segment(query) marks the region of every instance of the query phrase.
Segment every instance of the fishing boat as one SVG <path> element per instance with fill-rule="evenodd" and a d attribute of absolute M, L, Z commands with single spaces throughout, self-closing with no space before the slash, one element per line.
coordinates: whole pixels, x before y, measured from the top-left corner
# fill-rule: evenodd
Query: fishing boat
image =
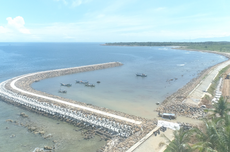
<path fill-rule="evenodd" d="M 82 81 L 76 80 L 76 83 L 83 84 L 87 84 L 90 83 L 86 80 L 80 80 Z"/>
<path fill-rule="evenodd" d="M 136 76 L 145 77 L 147 77 L 147 75 L 143 73 L 137 73 Z"/>
<path fill-rule="evenodd" d="M 85 84 L 85 86 L 90 87 L 95 87 L 95 85 L 93 84 Z"/>
<path fill-rule="evenodd" d="M 73 85 L 71 84 L 67 84 L 61 83 L 61 86 L 71 87 Z"/>
<path fill-rule="evenodd" d="M 61 89 L 57 92 L 62 93 L 67 93 L 67 91 L 65 90 L 61 90 Z"/>

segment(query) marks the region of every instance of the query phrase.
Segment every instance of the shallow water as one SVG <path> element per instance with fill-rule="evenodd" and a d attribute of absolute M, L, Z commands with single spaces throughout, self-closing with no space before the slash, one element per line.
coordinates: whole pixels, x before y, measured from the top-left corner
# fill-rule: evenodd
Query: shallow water
<path fill-rule="evenodd" d="M 51 94 L 98 106 L 107 108 L 147 118 L 154 118 L 154 111 L 157 102 L 162 102 L 165 98 L 173 93 L 197 76 L 197 74 L 206 68 L 215 63 L 224 59 L 222 56 L 218 56 L 206 53 L 194 52 L 175 50 L 168 48 L 165 50 L 160 50 L 164 53 L 155 52 L 160 49 L 157 46 L 154 51 L 152 47 L 144 50 L 147 52 L 142 52 L 143 50 L 133 53 L 135 54 L 142 53 L 143 58 L 124 62 L 123 66 L 95 71 L 91 71 L 47 79 L 32 84 L 32 86 L 35 90 L 39 90 Z M 82 84 L 75 83 L 75 80 L 87 80 L 91 83 L 95 84 L 95 87 L 86 87 Z M 137 71 L 140 71 L 147 74 L 147 77 L 138 77 L 135 75 Z M 59 83 L 71 83 L 73 87 L 61 87 Z M 66 90 L 66 94 L 57 93 L 59 89 Z M 172 53 L 170 57 L 165 55 Z M 101 83 L 97 84 L 98 79 Z"/>
<path fill-rule="evenodd" d="M 45 146 L 51 146 L 51 147 L 55 146 L 57 152 L 66 152 L 64 151 L 72 152 L 76 152 L 76 150 L 82 152 L 94 152 L 102 147 L 105 143 L 105 141 L 100 141 L 100 136 L 95 136 L 95 138 L 88 140 L 84 140 L 82 136 L 80 131 L 74 131 L 80 129 L 74 126 L 64 122 L 45 117 L 32 112 L 30 112 L 21 108 L 10 105 L 1 101 L 0 104 L 1 109 L 0 114 L 1 115 L 0 120 L 0 151 L 9 152 L 7 151 L 18 152 L 32 152 L 36 148 L 42 148 Z M 7 118 L 20 123 L 27 124 L 31 124 L 36 127 L 40 128 L 45 131 L 45 136 L 51 133 L 52 137 L 45 139 L 39 134 L 36 135 L 28 131 L 27 129 L 20 125 L 14 124 L 16 123 L 6 122 Z M 26 113 L 30 118 L 23 118 L 18 115 L 22 112 Z M 10 136 L 13 134 L 16 136 L 12 138 Z M 52 143 L 55 139 L 58 143 Z M 6 129 L 7 126 L 10 129 Z"/>
<path fill-rule="evenodd" d="M 79 101 L 93 104 L 99 106 L 110 108 L 116 110 L 149 118 L 151 118 L 155 115 L 153 111 L 156 102 L 162 101 L 168 96 L 179 89 L 193 78 L 201 71 L 213 65 L 226 60 L 226 58 L 222 56 L 214 54 L 177 50 L 166 47 L 130 47 L 108 46 L 102 46 L 97 43 L 0 43 L 0 82 L 19 75 L 41 71 L 95 64 L 108 62 L 119 61 L 123 63 L 123 66 L 114 68 L 87 72 L 64 76 L 43 80 L 32 85 L 36 89 L 52 94 L 61 96 Z M 37 147 L 43 147 L 44 145 L 53 146 L 52 140 L 58 140 L 56 152 L 77 151 L 81 152 L 86 151 L 95 151 L 105 143 L 97 137 L 92 140 L 83 140 L 79 132 L 74 131 L 75 127 L 71 125 L 48 118 L 5 103 L 0 100 L 0 151 L 32 152 Z M 39 135 L 35 135 L 27 131 L 27 128 L 4 121 L 8 119 L 26 121 L 17 114 L 24 111 L 29 117 L 31 122 L 42 126 L 48 135 L 48 133 L 54 134 L 51 139 L 44 139 Z M 72 87 L 66 89 L 68 94 L 60 94 L 57 92 L 60 88 L 60 82 L 65 83 L 73 83 Z M 95 84 L 96 88 L 89 88 L 79 84 L 75 84 L 75 80 L 85 80 L 85 79 Z M 134 76 L 137 72 L 146 73 L 148 76 L 144 78 Z M 9 137 L 13 134 L 17 135 L 14 139 Z M 169 82 L 168 79 L 175 79 Z M 100 84 L 95 83 L 100 80 Z M 9 126 L 8 130 L 4 129 Z"/>

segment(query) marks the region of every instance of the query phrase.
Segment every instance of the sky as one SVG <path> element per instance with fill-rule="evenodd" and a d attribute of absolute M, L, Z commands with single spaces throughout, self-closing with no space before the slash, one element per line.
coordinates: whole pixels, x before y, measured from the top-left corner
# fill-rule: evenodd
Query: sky
<path fill-rule="evenodd" d="M 166 41 L 186 41 L 219 40 L 230 41 L 230 0 L 0 0 L 0 42 L 148 42 L 155 41 L 159 42 Z"/>

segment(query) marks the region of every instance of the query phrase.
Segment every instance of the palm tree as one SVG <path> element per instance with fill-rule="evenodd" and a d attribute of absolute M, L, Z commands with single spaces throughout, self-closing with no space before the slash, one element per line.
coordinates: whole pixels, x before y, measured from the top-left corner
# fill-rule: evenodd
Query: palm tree
<path fill-rule="evenodd" d="M 214 112 L 214 114 L 219 114 L 222 119 L 224 115 L 224 114 L 228 112 L 230 110 L 227 106 L 227 101 L 222 97 L 224 96 L 221 96 L 218 102 L 219 103 L 214 104 L 214 109 L 215 107 Z"/>
<path fill-rule="evenodd" d="M 181 129 L 173 132 L 174 136 L 174 140 L 171 140 L 164 135 L 163 135 L 170 143 L 171 144 L 167 145 L 167 150 L 171 152 L 190 152 L 191 150 L 191 148 L 188 143 L 189 143 L 189 132 L 184 130 L 183 128 Z"/>
<path fill-rule="evenodd" d="M 230 152 L 230 116 L 226 113 L 224 117 L 224 118 L 221 119 L 217 121 L 217 124 L 219 124 L 218 131 L 219 135 L 218 133 L 218 138 L 219 144 L 217 146 L 218 151 L 223 152 Z"/>
<path fill-rule="evenodd" d="M 217 117 L 210 120 L 204 120 L 204 126 L 201 128 L 193 128 L 192 132 L 194 132 L 196 137 L 196 142 L 193 144 L 192 149 L 197 150 L 200 152 L 224 152 L 230 152 L 230 116 L 226 114 L 223 115 L 226 115 L 222 118 L 219 118 Z"/>
<path fill-rule="evenodd" d="M 193 144 L 192 149 L 197 150 L 199 150 L 199 152 L 216 152 L 216 145 L 218 141 L 217 140 L 217 135 L 218 133 L 216 127 L 216 123 L 215 123 L 212 121 L 208 120 L 204 120 L 204 126 L 201 127 L 203 128 L 197 128 L 197 127 L 192 129 L 191 132 L 193 132 L 195 134 L 196 142 Z"/>

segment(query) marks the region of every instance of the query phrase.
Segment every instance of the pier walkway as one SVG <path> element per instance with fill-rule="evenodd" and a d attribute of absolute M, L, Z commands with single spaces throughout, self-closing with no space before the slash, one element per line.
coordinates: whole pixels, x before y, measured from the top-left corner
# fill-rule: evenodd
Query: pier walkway
<path fill-rule="evenodd" d="M 227 66 L 230 65 L 230 61 L 229 60 L 225 62 L 224 62 L 217 67 L 211 71 L 209 73 L 193 90 L 187 97 L 187 98 L 184 102 L 186 103 L 198 105 L 201 100 L 205 95 L 207 91 L 211 85 L 213 80 L 215 79 L 219 72 L 221 70 Z"/>

